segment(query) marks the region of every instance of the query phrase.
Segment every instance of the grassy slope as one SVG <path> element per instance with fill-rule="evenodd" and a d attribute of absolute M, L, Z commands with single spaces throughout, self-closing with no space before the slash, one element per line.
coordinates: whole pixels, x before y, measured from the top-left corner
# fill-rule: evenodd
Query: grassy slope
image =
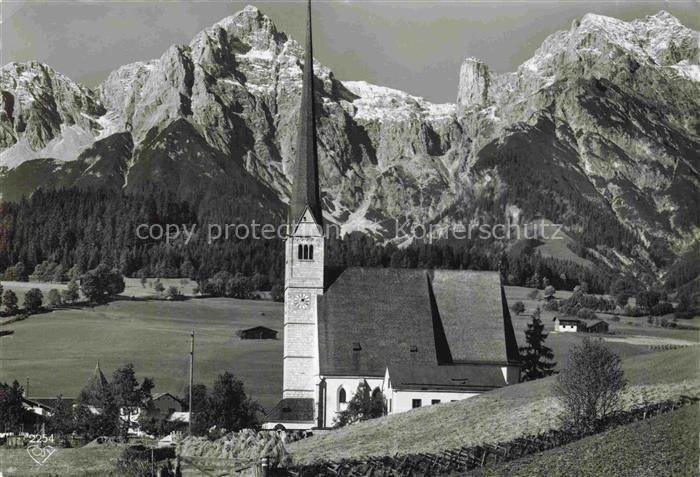
<path fill-rule="evenodd" d="M 123 450 L 124 446 L 111 446 L 102 448 L 88 448 L 68 449 L 58 448 L 54 454 L 41 466 L 37 465 L 29 456 L 26 449 L 10 449 L 0 448 L 0 474 L 7 476 L 38 477 L 51 477 L 59 475 L 78 475 L 88 477 L 103 477 L 109 475 L 113 469 L 117 458 Z"/>
<path fill-rule="evenodd" d="M 91 309 L 64 309 L 31 317 L 4 327 L 14 330 L 14 335 L 0 338 L 0 383 L 16 379 L 22 383 L 30 377 L 30 396 L 75 396 L 91 375 L 98 359 L 105 374 L 110 375 L 117 366 L 133 361 L 139 377 L 150 376 L 155 379 L 156 391 L 180 394 L 188 379 L 189 334 L 193 327 L 196 331 L 195 348 L 195 381 L 211 385 L 218 374 L 228 370 L 243 380 L 247 390 L 267 408 L 275 404 L 281 395 L 282 367 L 282 305 L 275 302 L 209 298 L 176 302 L 162 301 L 118 301 Z M 267 326 L 280 332 L 277 340 L 240 340 L 235 334 L 237 330 L 258 325 Z"/>
<path fill-rule="evenodd" d="M 466 475 L 477 477 L 494 477 L 498 476 L 525 477 L 544 475 L 553 477 L 575 475 L 581 477 L 607 476 L 614 477 L 696 476 L 700 459 L 698 425 L 700 421 L 700 406 L 692 405 L 671 413 L 620 427 L 561 447 L 489 469 L 477 471 Z"/>
<path fill-rule="evenodd" d="M 431 406 L 358 424 L 290 444 L 290 451 L 295 462 L 309 462 L 326 459 L 333 460 L 371 455 L 384 455 L 398 453 L 436 452 L 444 449 L 475 445 L 488 441 L 506 441 L 522 435 L 534 433 L 556 426 L 558 409 L 556 401 L 551 392 L 552 377 L 486 393 L 464 401 Z M 633 387 L 626 402 L 661 399 L 686 394 L 700 395 L 700 382 L 697 375 L 697 364 L 700 359 L 700 346 L 645 355 L 624 361 L 625 375 Z"/>

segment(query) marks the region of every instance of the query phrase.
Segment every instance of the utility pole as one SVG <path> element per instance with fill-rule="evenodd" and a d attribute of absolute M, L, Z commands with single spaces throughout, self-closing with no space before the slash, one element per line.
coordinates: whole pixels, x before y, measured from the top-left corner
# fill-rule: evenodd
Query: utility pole
<path fill-rule="evenodd" d="M 190 359 L 189 382 L 189 410 L 188 427 L 188 431 L 191 436 L 192 433 L 192 419 L 193 397 L 193 375 L 194 353 L 194 328 L 191 333 L 191 340 Z"/>

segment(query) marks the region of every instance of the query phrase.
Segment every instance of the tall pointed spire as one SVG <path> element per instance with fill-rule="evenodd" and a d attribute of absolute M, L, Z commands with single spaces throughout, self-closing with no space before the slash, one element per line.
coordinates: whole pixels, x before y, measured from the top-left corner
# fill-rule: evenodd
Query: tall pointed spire
<path fill-rule="evenodd" d="M 318 224 L 322 224 L 322 219 L 318 175 L 317 143 L 316 138 L 314 100 L 313 50 L 312 46 L 311 1 L 307 0 L 307 16 L 306 43 L 300 111 L 300 116 L 296 149 L 297 155 L 295 164 L 289 215 L 289 223 L 293 224 L 300 219 L 304 209 L 308 206 Z"/>

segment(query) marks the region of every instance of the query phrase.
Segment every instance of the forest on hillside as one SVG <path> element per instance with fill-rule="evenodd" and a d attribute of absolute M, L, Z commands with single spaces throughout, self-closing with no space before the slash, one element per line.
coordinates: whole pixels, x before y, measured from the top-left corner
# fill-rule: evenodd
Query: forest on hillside
<path fill-rule="evenodd" d="M 182 237 L 171 243 L 160 240 L 139 238 L 135 232 L 139 224 L 198 224 L 200 231 L 207 220 L 196 212 L 197 207 L 166 193 L 130 195 L 69 189 L 53 191 L 38 191 L 18 203 L 0 203 L 0 272 L 21 264 L 21 279 L 28 277 L 42 263 L 49 262 L 59 267 L 58 278 L 72 268 L 82 273 L 104 263 L 119 269 L 127 277 L 189 277 L 202 281 L 222 271 L 249 277 L 260 276 L 271 286 L 282 283 L 284 274 L 283 239 L 253 240 L 227 239 L 209 243 L 203 234 L 196 234 L 187 244 Z M 392 244 L 381 245 L 368 235 L 353 233 L 342 238 L 332 237 L 327 239 L 326 264 L 331 267 L 343 268 L 352 266 L 492 270 L 502 270 L 506 283 L 516 285 L 532 284 L 545 278 L 558 289 L 571 289 L 582 281 L 586 281 L 592 291 L 602 292 L 608 289 L 614 275 L 612 271 L 597 267 L 585 267 L 569 262 L 541 256 L 528 248 L 508 254 L 504 243 L 479 239 L 417 243 L 403 249 Z M 230 224 L 243 219 L 244 211 L 237 218 L 235 208 L 229 217 Z"/>

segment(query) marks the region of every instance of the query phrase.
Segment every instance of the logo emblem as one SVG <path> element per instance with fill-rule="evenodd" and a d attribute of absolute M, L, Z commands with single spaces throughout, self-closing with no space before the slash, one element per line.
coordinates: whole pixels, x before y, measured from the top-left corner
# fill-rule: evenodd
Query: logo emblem
<path fill-rule="evenodd" d="M 28 454 L 32 460 L 39 465 L 43 465 L 57 450 L 53 447 L 46 444 L 46 437 L 36 436 L 31 439 L 27 449 Z"/>

